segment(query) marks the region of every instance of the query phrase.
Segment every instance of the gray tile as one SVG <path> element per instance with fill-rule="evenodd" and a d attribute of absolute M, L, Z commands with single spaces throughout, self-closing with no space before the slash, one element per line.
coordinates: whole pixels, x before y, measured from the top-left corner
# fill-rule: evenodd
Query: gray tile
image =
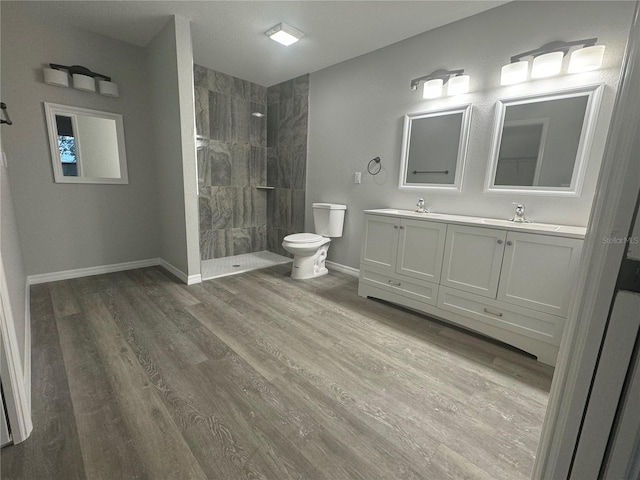
<path fill-rule="evenodd" d="M 296 233 L 304 232 L 305 228 L 305 190 L 292 190 L 291 209 L 291 217 L 290 228 Z"/>
<path fill-rule="evenodd" d="M 278 146 L 286 145 L 292 143 L 292 132 L 293 110 L 293 99 L 291 98 L 285 101 L 280 102 L 278 116 Z"/>
<path fill-rule="evenodd" d="M 280 103 L 293 98 L 293 83 L 294 85 L 293 79 L 286 81 L 279 84 L 280 89 L 280 95 L 279 99 Z"/>
<path fill-rule="evenodd" d="M 250 96 L 251 101 L 257 103 L 261 105 L 267 105 L 267 88 L 263 86 L 253 83 L 251 83 L 250 86 L 251 94 L 251 98 Z"/>
<path fill-rule="evenodd" d="M 306 188 L 306 175 L 307 153 L 307 145 L 306 144 L 294 144 L 292 151 L 292 170 L 291 187 L 295 189 L 302 189 Z"/>
<path fill-rule="evenodd" d="M 244 228 L 252 226 L 252 202 L 251 187 L 245 187 L 243 188 L 239 187 L 234 189 L 233 198 L 233 224 L 234 228 Z"/>
<path fill-rule="evenodd" d="M 264 147 L 250 146 L 250 185 L 255 186 L 265 186 L 267 183 L 267 148 Z"/>
<path fill-rule="evenodd" d="M 267 240 L 266 249 L 271 252 L 277 253 L 279 248 L 279 244 L 281 241 L 278 237 L 278 228 L 268 226 L 267 229 Z"/>
<path fill-rule="evenodd" d="M 250 144 L 254 146 L 267 146 L 267 118 L 266 114 L 267 107 L 251 101 L 250 108 Z M 253 113 L 260 113 L 265 116 L 260 117 L 254 116 Z"/>
<path fill-rule="evenodd" d="M 197 165 L 198 185 L 199 187 L 211 185 L 211 178 L 210 155 L 208 146 L 206 147 L 202 147 L 197 149 Z"/>
<path fill-rule="evenodd" d="M 250 99 L 250 82 L 241 79 L 236 77 L 232 77 L 232 92 L 231 90 L 232 95 L 244 99 Z"/>
<path fill-rule="evenodd" d="M 250 185 L 250 161 L 251 147 L 247 144 L 236 144 L 231 144 L 231 185 L 238 187 L 245 187 Z"/>
<path fill-rule="evenodd" d="M 200 87 L 195 87 L 195 109 L 196 131 L 196 135 L 206 137 L 210 136 L 209 119 L 209 92 L 206 88 Z"/>
<path fill-rule="evenodd" d="M 219 72 L 212 70 L 208 70 L 208 87 L 210 91 L 217 92 L 226 95 L 231 95 L 232 91 L 233 78 L 229 75 Z"/>
<path fill-rule="evenodd" d="M 292 164 L 293 160 L 292 155 L 292 148 L 290 144 L 286 144 L 278 147 L 277 149 L 278 181 L 277 186 L 281 188 L 291 188 L 292 176 Z"/>
<path fill-rule="evenodd" d="M 274 224 L 279 228 L 288 230 L 290 229 L 291 215 L 291 189 L 278 189 L 276 192 L 276 201 L 275 220 Z"/>
<path fill-rule="evenodd" d="M 248 100 L 238 97 L 231 97 L 231 140 L 237 143 L 250 143 L 250 120 L 251 116 L 250 107 L 250 103 Z"/>
<path fill-rule="evenodd" d="M 211 205 L 210 188 L 207 187 L 200 189 L 199 198 L 198 196 L 199 204 L 199 228 L 201 232 L 213 229 L 212 228 L 212 218 Z"/>
<path fill-rule="evenodd" d="M 308 112 L 308 98 L 305 96 L 296 96 L 293 100 L 293 109 L 291 125 L 291 141 L 295 144 L 307 143 Z"/>
<path fill-rule="evenodd" d="M 212 248 L 213 258 L 220 258 L 228 256 L 234 255 L 232 235 L 232 229 L 227 229 L 213 230 L 212 233 L 213 233 Z"/>
<path fill-rule="evenodd" d="M 278 152 L 276 147 L 267 147 L 267 185 L 269 186 L 278 187 Z"/>
<path fill-rule="evenodd" d="M 201 229 L 200 234 L 200 252 L 201 260 L 206 260 L 214 258 L 214 230 L 208 230 L 202 231 Z"/>
<path fill-rule="evenodd" d="M 308 96 L 309 90 L 309 74 L 305 74 L 294 79 L 293 82 L 293 96 Z"/>
<path fill-rule="evenodd" d="M 232 166 L 233 162 L 231 148 L 230 144 L 226 142 L 215 141 L 211 141 L 209 145 L 210 169 L 211 169 L 210 178 L 211 184 L 217 186 L 229 186 L 232 182 Z"/>
<path fill-rule="evenodd" d="M 208 73 L 206 67 L 201 66 L 194 63 L 194 87 L 202 87 L 208 90 Z"/>
<path fill-rule="evenodd" d="M 252 249 L 251 242 L 252 237 L 250 228 L 235 228 L 231 230 L 233 250 L 233 255 L 238 255 L 247 253 L 251 253 Z"/>
<path fill-rule="evenodd" d="M 218 92 L 210 91 L 209 94 L 209 136 L 212 140 L 227 141 L 231 140 L 231 105 L 230 96 L 222 94 Z"/>
<path fill-rule="evenodd" d="M 251 226 L 265 226 L 267 222 L 267 209 L 268 197 L 273 191 L 259 190 L 255 188 L 251 188 L 251 212 L 252 216 L 251 221 Z"/>
<path fill-rule="evenodd" d="M 230 187 L 211 187 L 211 197 L 210 201 L 211 215 L 211 224 L 213 229 L 221 229 L 230 228 L 233 226 L 234 198 L 234 188 Z"/>
<path fill-rule="evenodd" d="M 276 147 L 278 144 L 279 114 L 280 103 L 275 103 L 267 106 L 267 147 Z"/>
<path fill-rule="evenodd" d="M 254 227 L 251 228 L 252 240 L 251 239 L 252 247 L 252 251 L 257 252 L 265 250 L 266 248 L 267 239 L 266 226 L 262 225 L 264 226 Z"/>
<path fill-rule="evenodd" d="M 267 192 L 267 197 L 266 201 L 267 205 L 267 225 L 270 227 L 278 228 L 276 216 L 277 214 L 277 201 L 278 189 L 274 189 Z"/>
<path fill-rule="evenodd" d="M 275 86 L 268 87 L 267 90 L 267 105 L 271 105 L 277 103 L 279 103 L 280 99 L 280 90 L 279 85 L 273 85 Z"/>

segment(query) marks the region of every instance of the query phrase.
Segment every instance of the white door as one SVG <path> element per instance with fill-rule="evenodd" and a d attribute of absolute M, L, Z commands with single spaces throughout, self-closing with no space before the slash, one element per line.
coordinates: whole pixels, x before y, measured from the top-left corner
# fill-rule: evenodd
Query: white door
<path fill-rule="evenodd" d="M 491 298 L 496 297 L 506 235 L 506 231 L 493 229 L 453 225 L 449 225 L 447 232 L 443 262 L 441 284 L 461 290 Z"/>
<path fill-rule="evenodd" d="M 365 229 L 361 257 L 361 263 L 367 265 L 390 271 L 395 271 L 396 259 L 396 254 L 398 243 L 398 235 L 400 222 L 397 218 L 375 215 L 365 215 Z"/>
<path fill-rule="evenodd" d="M 403 219 L 399 227 L 400 231 L 396 271 L 397 273 L 439 284 L 440 279 L 447 225 L 443 223 Z"/>
<path fill-rule="evenodd" d="M 579 264 L 583 241 L 579 239 L 574 239 L 516 232 L 508 232 L 497 299 L 502 301 L 556 315 L 566 318 L 571 294 L 575 284 L 577 271 Z"/>

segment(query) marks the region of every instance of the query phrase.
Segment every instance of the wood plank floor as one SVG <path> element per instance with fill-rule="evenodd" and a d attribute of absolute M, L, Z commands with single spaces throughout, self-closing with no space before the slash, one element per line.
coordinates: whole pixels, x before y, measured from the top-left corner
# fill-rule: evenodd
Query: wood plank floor
<path fill-rule="evenodd" d="M 25 443 L 1 449 L 2 479 L 169 479 L 437 479 L 529 479 L 546 406 L 553 370 L 515 351 L 383 302 L 357 297 L 357 279 L 337 273 L 307 281 L 291 281 L 287 265 L 185 286 L 158 267 L 32 286 L 33 384 L 33 433 Z"/>

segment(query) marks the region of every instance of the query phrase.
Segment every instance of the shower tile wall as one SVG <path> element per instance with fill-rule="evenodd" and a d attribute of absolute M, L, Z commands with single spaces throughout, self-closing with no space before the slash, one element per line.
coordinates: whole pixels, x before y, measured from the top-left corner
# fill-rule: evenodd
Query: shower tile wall
<path fill-rule="evenodd" d="M 308 104 L 309 75 L 305 75 L 267 88 L 267 184 L 276 188 L 268 193 L 267 200 L 267 249 L 272 252 L 290 256 L 281 246 L 282 240 L 287 234 L 304 232 L 305 195 L 307 150 Z"/>
<path fill-rule="evenodd" d="M 256 185 L 266 185 L 267 159 L 267 91 L 265 87 L 194 64 L 195 99 L 199 196 L 200 251 L 202 260 L 265 250 L 267 241 L 267 191 L 255 189 Z M 263 113 L 263 117 L 254 117 L 253 112 Z"/>

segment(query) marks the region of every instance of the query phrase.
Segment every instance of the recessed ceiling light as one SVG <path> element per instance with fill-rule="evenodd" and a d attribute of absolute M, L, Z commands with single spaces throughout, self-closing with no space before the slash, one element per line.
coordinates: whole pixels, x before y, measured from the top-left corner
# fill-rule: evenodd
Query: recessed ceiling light
<path fill-rule="evenodd" d="M 254 112 L 253 111 L 252 116 L 256 117 L 260 117 L 259 118 L 266 116 L 263 113 L 259 112 Z"/>
<path fill-rule="evenodd" d="M 273 40 L 283 45 L 287 46 L 291 45 L 296 42 L 305 35 L 304 33 L 299 30 L 284 23 L 281 23 L 265 32 L 265 34 Z"/>

